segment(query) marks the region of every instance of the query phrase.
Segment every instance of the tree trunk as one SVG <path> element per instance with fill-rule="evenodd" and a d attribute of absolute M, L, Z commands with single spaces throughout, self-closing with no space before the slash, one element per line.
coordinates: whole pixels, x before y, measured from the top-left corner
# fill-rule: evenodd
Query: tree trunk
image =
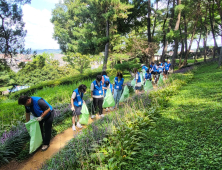
<path fill-rule="evenodd" d="M 167 51 L 168 45 L 168 41 L 166 40 L 166 36 L 165 27 L 166 21 L 168 17 L 168 11 L 170 0 L 168 0 L 167 10 L 167 14 L 165 20 L 164 19 L 163 30 L 163 35 L 164 33 L 163 38 L 163 49 L 161 58 L 161 62 L 164 62 L 166 53 Z"/>
<path fill-rule="evenodd" d="M 198 42 L 197 41 L 197 46 L 195 58 L 195 62 L 197 62 L 197 53 L 198 51 L 201 38 L 202 31 L 201 31 Z"/>
<path fill-rule="evenodd" d="M 221 28 L 222 26 L 222 11 L 220 3 L 220 0 L 216 0 L 219 14 L 220 14 L 221 24 Z M 218 67 L 220 67 L 222 63 L 222 46 L 220 50 L 220 55 L 219 60 Z M 221 37 L 222 37 L 222 36 L 221 35 Z"/>
<path fill-rule="evenodd" d="M 218 47 L 217 44 L 215 34 L 214 25 L 213 20 L 214 22 L 214 15 L 213 10 L 214 4 L 212 6 L 212 10 L 210 6 L 209 8 L 209 12 L 210 20 L 211 29 L 214 41 L 213 57 L 214 60 L 215 58 L 215 53 L 216 55 L 215 51 L 216 52 L 215 48 Z M 207 1 L 210 3 L 210 0 Z M 212 1 L 214 2 L 214 0 Z M 212 15 L 213 13 L 213 17 Z"/>
<path fill-rule="evenodd" d="M 196 19 L 194 27 L 193 32 L 189 46 L 189 48 L 186 54 L 183 64 L 183 66 L 187 65 L 187 61 L 189 53 L 191 48 L 195 33 L 197 24 L 199 17 L 200 3 L 199 1 L 197 9 L 198 13 Z"/>
<path fill-rule="evenodd" d="M 203 41 L 204 43 L 204 62 L 206 62 L 207 50 L 207 40 L 208 32 L 206 27 L 206 36 L 205 36 Z"/>
<path fill-rule="evenodd" d="M 218 67 L 220 67 L 222 63 L 222 46 L 220 49 L 220 55 L 218 65 Z"/>
<path fill-rule="evenodd" d="M 182 57 L 184 54 L 184 40 L 182 38 L 182 33 L 181 28 L 179 25 L 181 39 L 181 45 L 182 43 L 181 48 L 181 50 L 179 63 L 179 67 L 180 67 L 182 62 L 180 61 L 182 61 Z"/>
<path fill-rule="evenodd" d="M 188 48 L 187 41 L 187 25 L 185 13 L 183 16 L 184 20 L 184 24 L 185 38 L 185 56 L 187 53 L 187 46 Z"/>
<path fill-rule="evenodd" d="M 175 59 L 178 54 L 178 39 L 177 36 L 174 40 L 175 45 L 174 48 L 174 52 L 172 58 L 172 63 L 171 61 L 172 65 L 172 70 L 174 70 L 175 60 Z M 180 10 L 177 17 L 177 23 L 176 21 L 175 29 L 173 30 L 177 31 L 179 29 L 181 14 L 181 10 Z M 180 5 L 181 4 L 181 0 L 178 0 L 178 4 L 176 5 Z"/>
<path fill-rule="evenodd" d="M 154 25 L 153 26 L 152 39 L 152 41 L 154 36 L 156 25 L 156 17 L 155 15 Z M 156 1 L 156 12 L 158 9 L 158 1 Z"/>
<path fill-rule="evenodd" d="M 150 20 L 151 14 L 151 0 L 148 0 L 148 12 L 147 25 L 147 30 L 148 38 L 148 42 L 151 42 L 152 41 L 151 36 L 151 18 Z"/>
<path fill-rule="evenodd" d="M 103 65 L 103 71 L 106 71 L 107 67 L 108 58 L 109 52 L 109 20 L 107 20 L 106 23 L 106 36 L 108 39 L 108 40 L 105 46 L 105 55 Z"/>

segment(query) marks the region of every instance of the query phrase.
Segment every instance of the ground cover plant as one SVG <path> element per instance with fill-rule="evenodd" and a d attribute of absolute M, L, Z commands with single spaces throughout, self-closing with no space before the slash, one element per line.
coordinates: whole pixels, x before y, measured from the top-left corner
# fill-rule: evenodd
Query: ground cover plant
<path fill-rule="evenodd" d="M 141 146 L 139 153 L 135 154 L 131 162 L 123 169 L 127 169 L 130 167 L 134 169 L 222 169 L 221 162 L 222 159 L 221 154 L 222 148 L 221 141 L 222 131 L 221 114 L 222 106 L 221 102 L 222 88 L 222 69 L 217 69 L 217 64 L 211 64 L 209 65 L 203 65 L 196 70 L 195 69 L 193 79 L 176 92 L 177 94 L 170 97 L 166 97 L 160 105 L 162 109 L 160 111 L 161 116 L 156 123 L 156 128 L 147 132 L 146 137 L 140 144 Z M 157 93 L 153 92 L 153 96 L 159 96 L 159 90 Z M 164 94 L 159 98 L 163 98 L 165 94 Z"/>
<path fill-rule="evenodd" d="M 68 145 L 47 162 L 41 169 L 95 169 L 101 167 L 95 163 L 111 160 L 109 162 L 110 165 L 105 165 L 103 166 L 109 168 L 116 167 L 120 167 L 131 160 L 131 156 L 136 153 L 140 147 L 136 144 L 143 139 L 143 131 L 144 127 L 151 128 L 156 125 L 154 121 L 156 118 L 157 113 L 155 109 L 144 110 L 149 104 L 149 102 L 142 102 L 142 101 L 141 98 L 134 97 L 130 100 L 118 111 L 113 112 L 105 116 L 105 117 L 94 122 L 81 132 L 81 133 L 68 143 Z M 108 149 L 103 151 L 99 153 L 95 153 L 99 147 L 108 145 Z M 143 95 L 142 99 L 148 100 L 148 95 Z M 141 103 L 135 107 L 131 107 L 136 103 Z M 109 142 L 111 138 L 115 143 Z M 124 147 L 122 146 L 123 140 L 125 141 Z M 120 161 L 124 158 L 124 163 Z M 122 140 L 114 140 L 121 138 Z M 127 145 L 131 143 L 130 147 Z"/>

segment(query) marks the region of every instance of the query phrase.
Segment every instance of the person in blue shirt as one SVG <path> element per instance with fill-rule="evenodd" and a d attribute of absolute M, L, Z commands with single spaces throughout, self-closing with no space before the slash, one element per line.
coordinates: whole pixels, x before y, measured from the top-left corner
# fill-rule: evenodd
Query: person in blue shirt
<path fill-rule="evenodd" d="M 153 78 L 156 83 L 157 78 L 156 77 L 158 69 L 158 65 L 157 67 L 156 63 L 152 62 L 152 70 L 151 68 L 152 80 Z"/>
<path fill-rule="evenodd" d="M 35 119 L 40 122 L 39 123 L 43 140 L 42 152 L 48 149 L 50 142 L 51 137 L 52 125 L 54 114 L 54 110 L 50 104 L 42 98 L 41 97 L 37 97 L 31 96 L 33 97 L 25 96 L 21 96 L 20 98 L 19 96 L 18 103 L 19 105 L 23 105 L 25 106 L 26 114 L 26 121 L 27 123 L 30 119 L 30 114 L 37 118 Z"/>
<path fill-rule="evenodd" d="M 151 72 L 152 71 L 147 70 L 145 74 L 144 81 L 144 83 L 147 79 L 148 80 L 152 81 Z"/>
<path fill-rule="evenodd" d="M 137 68 L 134 68 L 134 73 L 136 82 L 135 89 L 135 93 L 138 94 L 139 92 L 140 89 L 141 91 L 142 82 L 141 84 L 142 81 L 141 80 L 140 73 L 139 73 Z"/>
<path fill-rule="evenodd" d="M 104 85 L 105 82 L 108 81 L 110 82 L 110 80 L 108 76 L 107 75 L 106 71 L 103 71 L 102 74 L 102 84 Z"/>
<path fill-rule="evenodd" d="M 111 93 L 113 93 L 113 88 L 111 87 L 113 87 L 111 83 L 109 81 L 105 81 L 104 86 L 103 84 L 104 96 L 105 98 L 106 94 L 106 93 L 108 89 L 111 89 Z M 109 111 L 109 108 L 106 108 L 106 111 Z"/>
<path fill-rule="evenodd" d="M 165 79 L 169 77 L 168 76 L 170 69 L 171 65 L 170 60 L 168 60 L 164 67 L 164 77 Z"/>
<path fill-rule="evenodd" d="M 91 84 L 91 96 L 93 99 L 93 104 L 92 115 L 91 117 L 92 119 L 95 118 L 96 110 L 97 112 L 97 106 L 99 109 L 99 117 L 104 117 L 103 112 L 103 108 L 102 108 L 104 97 L 103 88 L 102 81 L 102 77 L 101 75 L 97 75 L 96 80 L 94 80 Z"/>
<path fill-rule="evenodd" d="M 83 103 L 86 103 L 83 100 L 83 96 L 86 91 L 87 87 L 85 86 L 87 85 L 81 84 L 78 88 L 74 90 L 72 95 L 71 98 L 71 109 L 73 112 L 72 122 L 73 124 L 72 128 L 74 132 L 76 130 L 75 125 L 75 117 L 77 117 L 77 126 L 78 128 L 82 128 L 81 124 L 79 122 L 79 117 L 82 113 L 81 112 Z"/>
<path fill-rule="evenodd" d="M 119 101 L 122 93 L 124 80 L 122 73 L 118 72 L 114 80 L 114 93 L 115 107 L 114 105 L 113 109 L 117 107 L 118 109 L 119 107 Z"/>
<path fill-rule="evenodd" d="M 149 68 L 145 66 L 147 65 L 141 64 L 142 70 L 144 72 L 146 72 L 148 69 Z"/>

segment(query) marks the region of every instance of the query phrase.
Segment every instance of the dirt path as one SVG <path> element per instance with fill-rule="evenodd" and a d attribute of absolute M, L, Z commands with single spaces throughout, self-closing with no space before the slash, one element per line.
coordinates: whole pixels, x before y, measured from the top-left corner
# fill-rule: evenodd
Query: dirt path
<path fill-rule="evenodd" d="M 52 139 L 50 143 L 50 146 L 46 151 L 42 152 L 40 147 L 38 150 L 34 155 L 26 160 L 25 160 L 20 163 L 15 161 L 11 161 L 10 163 L 6 165 L 1 167 L 0 170 L 34 170 L 38 169 L 43 165 L 45 161 L 49 159 L 60 150 L 74 137 L 80 132 L 83 130 L 81 129 L 76 130 L 78 131 L 73 131 L 72 128 L 66 129 L 63 133 L 59 134 Z M 98 113 L 96 116 L 96 119 L 92 120 L 90 117 L 88 123 L 90 124 L 94 121 L 99 119 Z M 108 113 L 104 110 L 103 113 L 106 114 Z M 88 127 L 86 125 L 84 126 L 83 124 L 83 128 L 84 128 Z"/>

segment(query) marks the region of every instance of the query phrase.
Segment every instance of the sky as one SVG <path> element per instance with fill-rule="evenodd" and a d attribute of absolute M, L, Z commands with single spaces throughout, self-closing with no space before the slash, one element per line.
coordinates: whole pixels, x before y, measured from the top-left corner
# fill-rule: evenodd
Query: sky
<path fill-rule="evenodd" d="M 55 4 L 59 2 L 59 0 L 31 0 L 31 4 L 27 4 L 23 6 L 23 19 L 26 24 L 25 25 L 25 29 L 27 30 L 27 34 L 25 40 L 25 46 L 26 48 L 37 49 L 59 49 L 59 46 L 57 42 L 52 38 L 53 36 L 53 24 L 50 22 L 52 10 L 53 9 L 55 8 Z"/>

